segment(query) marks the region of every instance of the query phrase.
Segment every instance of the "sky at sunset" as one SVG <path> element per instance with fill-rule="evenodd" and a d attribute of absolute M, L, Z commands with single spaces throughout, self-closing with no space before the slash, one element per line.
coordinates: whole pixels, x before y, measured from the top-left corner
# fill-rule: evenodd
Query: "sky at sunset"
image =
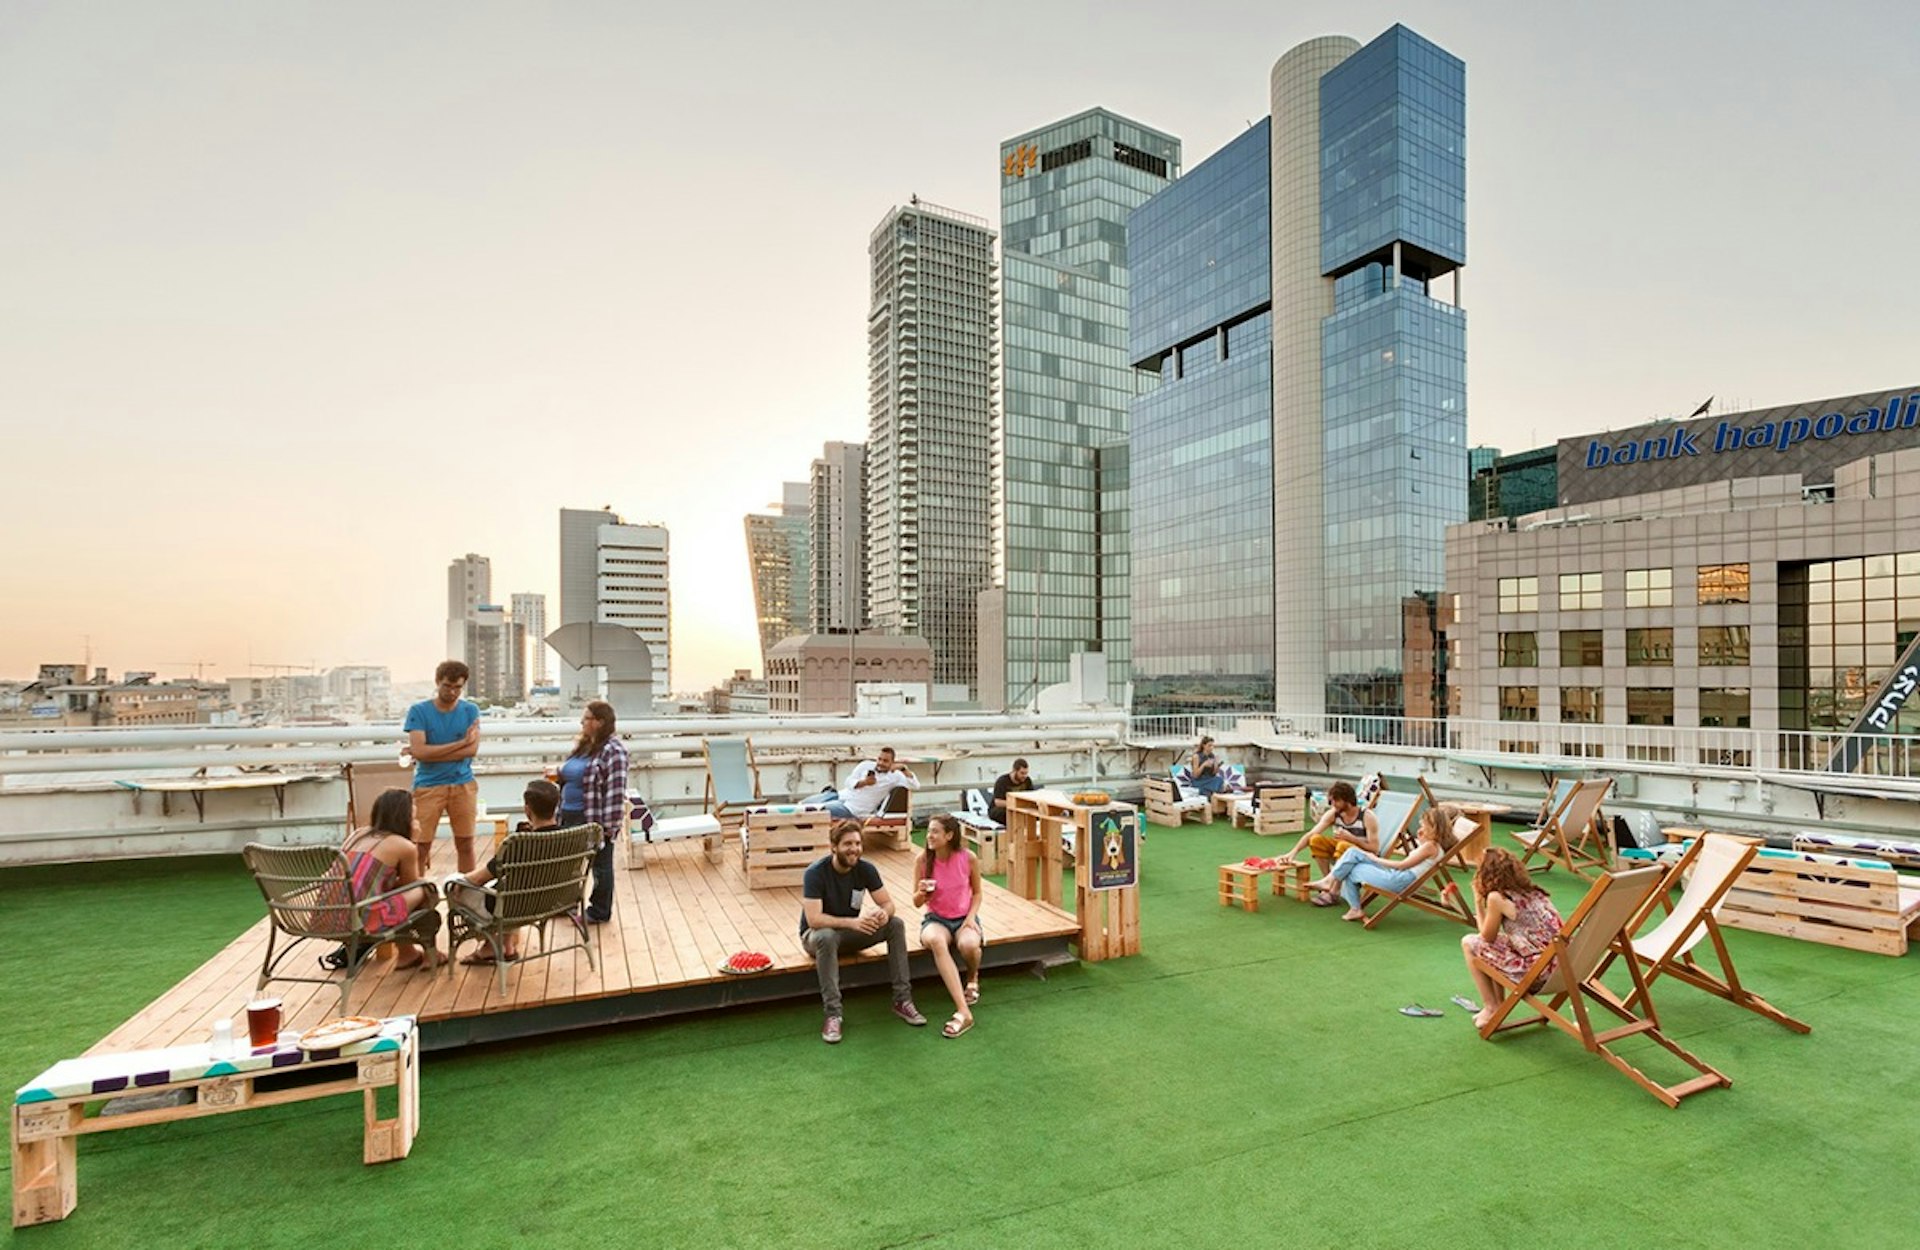
<path fill-rule="evenodd" d="M 1295 42 L 1333 32 L 1368 40 L 1398 19 L 1467 61 L 1469 437 L 1511 450 L 1690 410 L 1709 395 L 1755 407 L 1920 383 L 1919 314 L 1907 257 L 1920 190 L 1920 98 L 1908 54 L 1920 44 L 1920 7 L 1910 3 L 1754 4 L 1174 3 L 775 4 L 9 3 L 0 6 L 0 566 L 5 569 L 0 678 L 58 660 L 226 678 L 260 665 L 388 664 L 398 682 L 423 679 L 443 653 L 446 564 L 469 550 L 492 557 L 495 597 L 544 590 L 557 619 L 558 508 L 603 506 L 672 529 L 675 689 L 697 690 L 758 659 L 741 518 L 805 475 L 823 441 L 866 437 L 867 235 L 909 194 L 998 220 L 999 140 L 1098 104 L 1182 137 L 1189 169 L 1265 113 L 1270 65 Z"/>

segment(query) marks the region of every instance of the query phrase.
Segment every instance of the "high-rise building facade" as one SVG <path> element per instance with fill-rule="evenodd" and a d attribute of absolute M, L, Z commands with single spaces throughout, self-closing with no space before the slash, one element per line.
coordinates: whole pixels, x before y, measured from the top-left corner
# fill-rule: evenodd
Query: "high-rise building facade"
<path fill-rule="evenodd" d="M 635 630 L 649 648 L 656 695 L 670 691 L 671 607 L 669 584 L 669 533 L 663 525 L 629 525 L 612 510 L 560 510 L 561 545 L 561 624 L 596 622 L 624 625 Z M 562 663 L 562 696 L 576 703 L 602 696 L 601 675 L 596 669 L 577 669 Z"/>
<path fill-rule="evenodd" d="M 492 602 L 490 559 L 473 553 L 468 553 L 451 561 L 448 570 L 448 583 L 446 625 L 446 657 L 471 663 L 467 649 L 467 625 L 478 606 Z"/>
<path fill-rule="evenodd" d="M 813 634 L 860 629 L 867 623 L 865 496 L 865 443 L 828 442 L 811 466 L 809 526 L 809 629 Z"/>
<path fill-rule="evenodd" d="M 549 683 L 550 672 L 546 642 L 546 595 L 538 593 L 518 592 L 511 595 L 511 618 L 522 627 L 525 643 L 524 667 L 527 683 L 531 686 L 544 686 Z"/>
<path fill-rule="evenodd" d="M 478 701 L 494 703 L 513 703 L 525 698 L 524 662 L 525 630 L 520 623 L 509 618 L 503 605 L 481 604 L 475 608 L 465 624 L 465 650 L 470 671 L 468 694 Z"/>
<path fill-rule="evenodd" d="M 994 582 L 1003 592 L 982 601 L 999 614 L 1000 671 L 982 669 L 980 698 L 986 706 L 1026 705 L 1042 687 L 1066 681 L 1074 652 L 1104 652 L 1112 698 L 1122 699 L 1128 679 L 1128 548 L 1125 521 L 1129 404 L 1143 385 L 1129 358 L 1127 219 L 1131 211 L 1179 175 L 1181 151 L 1178 139 L 1097 107 L 1001 144 L 1003 403 L 993 437 Z"/>
<path fill-rule="evenodd" d="M 783 483 L 783 497 L 770 514 L 748 514 L 745 518 L 746 540 L 764 672 L 765 657 L 774 645 L 788 636 L 809 633 L 809 601 L 811 582 L 808 570 L 810 539 L 809 519 L 811 491 L 810 483 Z"/>
<path fill-rule="evenodd" d="M 1466 517 L 1465 327 L 1458 270 L 1464 263 L 1464 64 L 1401 25 L 1363 47 L 1341 36 L 1312 40 L 1290 51 L 1273 67 L 1270 116 L 1139 210 L 1129 224 L 1134 266 L 1134 364 L 1160 374 L 1161 388 L 1135 402 L 1133 482 L 1135 681 L 1142 710 L 1239 707 L 1430 716 L 1438 711 L 1432 616 L 1443 577 L 1444 526 Z M 1257 627 L 1253 612 L 1271 621 L 1271 655 L 1236 700 L 1225 680 Z M 1203 506 L 1174 499 L 1161 470 L 1211 459 L 1217 474 Z M 1261 542 L 1269 549 L 1264 606 L 1244 602 Z M 1176 220 L 1207 199 L 1244 208 L 1233 219 Z M 1264 214 L 1265 273 L 1246 246 L 1256 200 Z M 1271 520 L 1260 537 L 1244 534 L 1232 518 L 1267 510 Z M 1149 651 L 1155 655 L 1150 684 L 1142 672 Z"/>
<path fill-rule="evenodd" d="M 973 690 L 977 677 L 978 596 L 990 583 L 990 452 L 998 368 L 994 233 L 984 220 L 915 200 L 888 213 L 870 237 L 871 299 L 869 320 L 870 424 L 866 464 L 867 591 L 871 624 L 881 632 L 923 636 L 933 649 L 935 696 Z"/>

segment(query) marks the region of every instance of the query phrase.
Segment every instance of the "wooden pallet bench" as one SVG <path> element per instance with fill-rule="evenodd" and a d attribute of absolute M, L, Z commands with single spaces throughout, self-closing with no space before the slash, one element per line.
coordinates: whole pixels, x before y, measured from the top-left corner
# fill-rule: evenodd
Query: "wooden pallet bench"
<path fill-rule="evenodd" d="M 830 852 L 833 817 L 824 810 L 787 807 L 751 810 L 742 833 L 742 862 L 749 889 L 800 887 L 807 866 Z"/>
<path fill-rule="evenodd" d="M 1299 834 L 1306 829 L 1308 791 L 1306 786 L 1277 785 L 1263 782 L 1255 785 L 1256 804 L 1241 794 L 1229 810 L 1234 828 L 1250 828 L 1257 834 L 1268 836 Z"/>
<path fill-rule="evenodd" d="M 77 1206 L 77 1140 L 78 1136 L 358 1092 L 364 1096 L 363 1162 L 373 1164 L 407 1157 L 419 1128 L 418 1033 L 414 1016 L 384 1019 L 379 1036 L 334 1050 L 304 1052 L 292 1046 L 253 1053 L 244 1050 L 244 1034 L 237 1056 L 216 1060 L 205 1043 L 156 1050 L 94 1055 L 57 1064 L 17 1091 L 12 1122 L 13 1226 L 20 1227 L 63 1220 Z M 88 1107 L 116 1097 L 174 1092 L 189 1091 L 191 1100 L 113 1115 L 88 1114 Z M 393 1088 L 397 1111 L 385 1119 L 378 1114 L 377 1090 Z M 332 1079 L 286 1086 L 276 1078 L 321 1072 Z"/>
<path fill-rule="evenodd" d="M 1749 865 L 1727 895 L 1717 919 L 1726 926 L 1894 956 L 1905 955 L 1911 938 L 1920 936 L 1920 880 L 1900 876 L 1887 862 L 1815 853 L 1763 850 Z M 1670 842 L 1697 837 L 1700 829 L 1665 829 Z"/>

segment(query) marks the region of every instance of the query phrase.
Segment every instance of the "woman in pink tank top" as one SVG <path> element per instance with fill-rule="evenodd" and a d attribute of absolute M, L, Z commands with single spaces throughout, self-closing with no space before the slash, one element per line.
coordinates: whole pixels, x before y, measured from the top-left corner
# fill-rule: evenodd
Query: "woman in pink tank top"
<path fill-rule="evenodd" d="M 957 1010 L 943 1028 L 943 1035 L 954 1039 L 969 1030 L 975 1022 L 971 1008 L 979 999 L 979 970 L 984 939 L 978 914 L 982 890 L 978 858 L 965 847 L 960 824 L 950 815 L 942 814 L 931 817 L 927 835 L 927 849 L 919 863 L 913 904 L 926 910 L 920 940 L 930 953 Z M 955 955 L 967 965 L 964 984 Z"/>

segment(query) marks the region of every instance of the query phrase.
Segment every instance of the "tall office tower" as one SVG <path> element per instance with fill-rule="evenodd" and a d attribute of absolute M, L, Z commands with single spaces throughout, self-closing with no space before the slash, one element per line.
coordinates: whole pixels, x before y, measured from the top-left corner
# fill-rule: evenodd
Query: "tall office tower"
<path fill-rule="evenodd" d="M 763 674 L 766 654 L 785 637 L 809 633 L 809 602 L 811 583 L 808 568 L 810 541 L 810 483 L 783 483 L 783 497 L 770 514 L 748 514 L 745 518 L 746 538 L 761 648 Z"/>
<path fill-rule="evenodd" d="M 812 462 L 809 547 L 809 633 L 824 633 L 863 628 L 867 619 L 864 443 L 827 442 L 820 457 Z"/>
<path fill-rule="evenodd" d="M 629 525 L 609 509 L 597 511 L 562 509 L 560 515 L 561 543 L 561 624 L 600 622 L 624 625 L 634 629 L 649 646 L 654 690 L 660 696 L 669 691 L 671 637 L 669 575 L 669 534 L 663 525 Z M 600 674 L 596 669 L 578 669 L 561 664 L 562 695 L 574 703 L 602 697 Z"/>
<path fill-rule="evenodd" d="M 521 626 L 524 634 L 525 657 L 522 662 L 529 686 L 545 686 L 549 680 L 548 651 L 544 640 L 546 633 L 546 596 L 540 593 L 516 592 L 510 598 L 512 620 Z"/>
<path fill-rule="evenodd" d="M 1128 409 L 1143 377 L 1130 367 L 1127 332 L 1129 270 L 1126 222 L 1133 209 L 1179 176 L 1181 149 L 1177 139 L 1097 107 L 1001 144 L 1002 316 L 1004 347 L 1003 412 L 994 427 L 992 501 L 996 594 L 982 601 L 1002 616 L 984 627 L 1004 639 L 1001 672 L 981 671 L 981 702 L 990 707 L 1026 705 L 1045 686 L 1068 680 L 1071 653 L 1104 652 L 1111 699 L 1120 700 L 1129 679 L 1126 504 Z"/>
<path fill-rule="evenodd" d="M 1312 40 L 1286 53 L 1272 70 L 1272 115 L 1137 211 L 1130 225 L 1135 274 L 1132 337 L 1135 366 L 1161 375 L 1161 387 L 1134 405 L 1134 646 L 1137 689 L 1146 654 L 1153 652 L 1153 689 L 1140 710 L 1247 707 L 1424 716 L 1436 714 L 1431 614 L 1443 577 L 1443 528 L 1466 515 L 1465 339 L 1458 270 L 1464 262 L 1464 64 L 1406 28 L 1396 25 L 1363 48 L 1343 36 Z M 1266 619 L 1272 621 L 1270 656 L 1238 695 L 1228 682 L 1241 656 Z M 1243 534 L 1239 517 L 1270 508 L 1271 526 Z M 1270 356 L 1256 378 L 1244 372 L 1249 353 Z M 1247 249 L 1249 231 L 1265 249 L 1264 265 Z M 1206 500 L 1189 497 L 1204 479 Z"/>
<path fill-rule="evenodd" d="M 524 650 L 524 627 L 507 616 L 505 608 L 491 603 L 477 606 L 465 624 L 465 648 L 470 671 L 469 693 L 477 700 L 496 703 L 516 703 L 526 695 L 522 657 Z"/>
<path fill-rule="evenodd" d="M 977 676 L 978 595 L 990 584 L 990 449 L 999 351 L 993 308 L 997 278 L 993 231 L 983 219 L 927 204 L 916 199 L 888 213 L 870 237 L 871 297 L 869 321 L 870 423 L 866 467 L 866 514 L 869 610 L 873 627 L 886 634 L 919 634 L 933 649 L 935 701 L 970 698 Z"/>
<path fill-rule="evenodd" d="M 452 561 L 448 569 L 448 588 L 446 624 L 447 658 L 471 662 L 466 650 L 466 625 L 479 605 L 491 602 L 491 584 L 490 561 L 487 557 L 469 553 Z"/>

